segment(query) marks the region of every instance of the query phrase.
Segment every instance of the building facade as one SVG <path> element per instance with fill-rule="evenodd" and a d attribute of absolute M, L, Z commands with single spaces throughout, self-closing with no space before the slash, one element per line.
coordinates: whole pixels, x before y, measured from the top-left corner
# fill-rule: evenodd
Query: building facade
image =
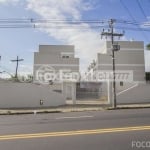
<path fill-rule="evenodd" d="M 122 92 L 127 90 L 128 89 L 133 87 L 138 83 L 144 83 L 145 81 L 145 68 L 144 49 L 144 42 L 140 41 L 118 41 L 117 44 L 121 46 L 119 51 L 115 51 L 115 66 L 116 74 L 115 72 L 116 78 L 116 90 L 118 95 Z M 106 95 L 107 95 L 108 90 L 108 81 L 113 82 L 113 75 L 112 50 L 111 41 L 105 41 L 105 43 L 102 51 L 104 51 L 107 53 L 103 54 L 99 53 L 97 54 L 96 63 L 91 65 L 92 66 L 89 70 L 87 74 L 87 76 L 88 80 L 92 80 L 96 82 L 101 83 L 101 86 L 99 87 L 99 91 L 105 91 L 101 94 Z"/>
<path fill-rule="evenodd" d="M 40 45 L 39 48 L 39 52 L 35 52 L 34 55 L 34 79 L 35 83 L 37 81 L 38 83 L 38 71 L 42 70 L 42 68 L 48 67 L 49 71 L 52 69 L 52 71 L 55 71 L 55 73 L 62 72 L 60 71 L 67 72 L 79 72 L 79 58 L 75 58 L 75 55 L 74 46 L 70 45 Z"/>
<path fill-rule="evenodd" d="M 115 52 L 115 63 L 116 71 L 130 71 L 133 73 L 133 77 L 132 81 L 135 82 L 141 82 L 145 81 L 145 67 L 144 50 L 144 42 L 140 41 L 118 41 L 117 44 L 120 45 L 120 50 Z M 107 53 L 105 54 L 100 54 L 100 52 L 97 56 L 96 66 L 96 70 L 112 70 L 112 58 L 111 54 L 112 54 L 111 42 L 109 41 L 106 42 Z"/>
<path fill-rule="evenodd" d="M 77 79 L 78 77 L 79 79 L 79 58 L 77 58 L 75 57 L 75 53 L 74 46 L 72 45 L 40 45 L 39 47 L 39 51 L 34 53 L 34 81 L 35 83 L 46 84 L 50 84 L 52 89 L 56 91 L 65 92 L 64 95 L 66 95 L 66 98 L 70 98 L 72 93 L 72 81 Z"/>

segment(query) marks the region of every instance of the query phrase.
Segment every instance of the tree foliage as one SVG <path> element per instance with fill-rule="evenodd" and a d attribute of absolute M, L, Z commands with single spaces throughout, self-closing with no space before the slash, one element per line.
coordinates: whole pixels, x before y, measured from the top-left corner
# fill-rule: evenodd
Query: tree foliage
<path fill-rule="evenodd" d="M 150 72 L 146 72 L 146 81 L 149 82 L 150 82 Z"/>
<path fill-rule="evenodd" d="M 146 46 L 149 51 L 150 49 L 150 43 L 148 44 L 146 45 L 148 46 Z"/>

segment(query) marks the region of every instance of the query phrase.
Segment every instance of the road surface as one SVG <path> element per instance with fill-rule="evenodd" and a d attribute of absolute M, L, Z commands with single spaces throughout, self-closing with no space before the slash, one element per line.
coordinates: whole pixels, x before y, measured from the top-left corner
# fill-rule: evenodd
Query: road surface
<path fill-rule="evenodd" d="M 86 112 L 58 113 L 30 115 L 20 115 L 0 116 L 0 150 L 115 150 L 146 149 L 150 149 L 150 109 L 131 109 L 129 110 L 112 110 L 108 111 Z"/>

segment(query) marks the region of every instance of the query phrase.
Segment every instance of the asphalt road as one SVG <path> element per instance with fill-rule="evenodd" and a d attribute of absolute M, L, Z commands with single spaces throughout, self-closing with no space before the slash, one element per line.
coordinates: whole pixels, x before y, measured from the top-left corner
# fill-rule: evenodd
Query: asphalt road
<path fill-rule="evenodd" d="M 24 115 L 0 116 L 0 150 L 115 150 L 146 149 L 150 149 L 150 109 L 132 109 L 128 110 L 116 110 L 93 112 L 84 112 L 66 113 L 46 114 L 28 115 Z"/>

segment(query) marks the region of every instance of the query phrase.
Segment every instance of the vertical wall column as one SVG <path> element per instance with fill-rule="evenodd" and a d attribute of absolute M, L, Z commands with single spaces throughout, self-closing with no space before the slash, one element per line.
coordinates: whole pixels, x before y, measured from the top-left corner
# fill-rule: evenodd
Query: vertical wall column
<path fill-rule="evenodd" d="M 62 85 L 62 93 L 66 100 L 68 96 L 69 95 L 70 95 L 69 98 L 71 95 L 72 104 L 76 104 L 76 82 L 63 82 Z M 70 88 L 72 89 L 69 89 Z"/>
<path fill-rule="evenodd" d="M 75 104 L 76 104 L 76 82 L 72 82 L 72 103 Z"/>

